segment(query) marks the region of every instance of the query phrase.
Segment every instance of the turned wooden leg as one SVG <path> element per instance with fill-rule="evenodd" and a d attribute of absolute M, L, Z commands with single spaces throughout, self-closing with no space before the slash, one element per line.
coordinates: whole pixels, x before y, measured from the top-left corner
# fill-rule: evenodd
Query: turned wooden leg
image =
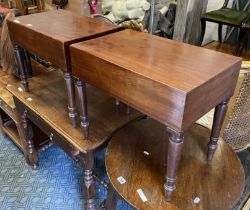
<path fill-rule="evenodd" d="M 200 45 L 198 46 L 202 46 L 202 43 L 204 38 L 206 27 L 206 21 L 202 19 L 201 20 L 201 32 L 200 39 L 198 44 Z"/>
<path fill-rule="evenodd" d="M 88 119 L 87 104 L 87 99 L 86 84 L 83 82 L 79 80 L 76 82 L 76 86 L 79 100 L 80 104 L 80 112 L 81 126 L 83 130 L 83 134 L 85 139 L 87 139 L 89 136 L 89 123 Z"/>
<path fill-rule="evenodd" d="M 108 210 L 116 210 L 117 202 L 117 194 L 114 189 L 111 185 L 112 184 L 109 184 L 107 198 L 105 204 L 105 209 Z"/>
<path fill-rule="evenodd" d="M 172 199 L 173 192 L 176 188 L 175 184 L 176 180 L 176 175 L 180 160 L 183 146 L 184 140 L 183 134 L 175 132 L 171 130 L 168 130 L 169 136 L 168 156 L 167 163 L 167 173 L 166 182 L 164 186 L 165 193 L 165 197 L 167 201 L 171 201 Z"/>
<path fill-rule="evenodd" d="M 211 161 L 217 148 L 217 143 L 219 139 L 220 133 L 224 120 L 228 106 L 229 99 L 225 100 L 220 104 L 216 106 L 214 116 L 213 124 L 211 134 L 210 141 L 208 145 L 208 152 L 207 157 L 209 161 Z"/>
<path fill-rule="evenodd" d="M 87 204 L 87 210 L 94 210 L 96 209 L 95 198 L 96 195 L 95 190 L 95 185 L 93 173 L 94 161 L 94 157 L 92 153 L 89 153 L 84 155 L 84 169 L 83 186 L 83 190 L 86 196 Z"/>
<path fill-rule="evenodd" d="M 20 46 L 16 45 L 14 45 L 15 60 L 17 65 L 21 80 L 24 87 L 25 91 L 29 91 L 28 81 L 27 76 L 25 71 L 24 58 L 23 52 Z"/>
<path fill-rule="evenodd" d="M 222 43 L 222 29 L 223 25 L 221 24 L 219 24 L 218 27 L 218 39 L 219 43 Z"/>
<path fill-rule="evenodd" d="M 25 65 L 26 75 L 29 75 L 33 76 L 32 67 L 31 63 L 30 56 L 29 52 L 27 50 L 23 49 L 24 55 L 24 61 Z"/>
<path fill-rule="evenodd" d="M 71 121 L 73 127 L 76 127 L 77 125 L 77 116 L 75 100 L 74 81 L 73 83 L 72 73 L 66 72 L 65 75 L 65 79 L 67 92 L 68 100 L 68 105 L 69 117 Z"/>
<path fill-rule="evenodd" d="M 24 150 L 25 155 L 27 164 L 31 166 L 34 169 L 36 169 L 38 165 L 38 154 L 34 146 L 33 137 L 33 131 L 32 127 L 29 122 L 29 120 L 27 116 L 27 111 L 25 110 L 22 116 L 22 122 L 24 131 L 24 135 L 25 141 L 22 143 L 26 144 L 24 145 L 25 149 Z"/>

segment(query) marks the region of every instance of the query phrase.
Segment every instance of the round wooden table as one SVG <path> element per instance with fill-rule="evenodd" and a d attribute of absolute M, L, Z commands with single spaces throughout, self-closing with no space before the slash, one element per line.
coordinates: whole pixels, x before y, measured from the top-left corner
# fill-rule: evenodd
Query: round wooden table
<path fill-rule="evenodd" d="M 167 157 L 168 139 L 165 126 L 151 119 L 144 119 L 131 124 L 114 135 L 107 149 L 106 156 L 106 165 L 107 171 L 111 184 L 106 205 L 107 209 L 112 209 L 115 205 L 117 196 L 122 198 L 135 208 L 140 209 L 150 209 L 155 210 L 160 209 L 177 210 L 226 210 L 234 206 L 242 194 L 244 187 L 244 172 L 241 163 L 234 152 L 221 138 L 218 143 L 218 148 L 212 161 L 207 161 L 207 145 L 209 141 L 210 131 L 202 126 L 196 124 L 186 133 L 183 153 L 177 175 L 177 180 L 176 185 L 177 189 L 174 193 L 172 202 L 166 202 L 163 188 L 167 167 Z"/>

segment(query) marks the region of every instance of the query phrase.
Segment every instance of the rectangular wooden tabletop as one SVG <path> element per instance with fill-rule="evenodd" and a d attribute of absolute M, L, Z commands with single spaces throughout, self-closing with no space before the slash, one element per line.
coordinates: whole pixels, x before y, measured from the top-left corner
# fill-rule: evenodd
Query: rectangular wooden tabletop
<path fill-rule="evenodd" d="M 12 42 L 19 45 L 32 53 L 41 57 L 51 62 L 64 70 L 71 67 L 67 62 L 70 61 L 69 57 L 68 46 L 73 43 L 86 40 L 121 30 L 122 28 L 86 16 L 82 16 L 63 10 L 55 10 L 51 11 L 18 17 L 8 20 L 8 26 L 10 35 Z"/>
<path fill-rule="evenodd" d="M 185 130 L 200 117 L 218 104 L 223 100 L 233 95 L 240 68 L 241 62 L 241 58 L 178 42 L 130 30 L 125 30 L 91 40 L 71 45 L 70 49 L 73 75 L 89 83 L 110 93 L 119 99 L 161 122 L 178 132 L 181 132 Z"/>

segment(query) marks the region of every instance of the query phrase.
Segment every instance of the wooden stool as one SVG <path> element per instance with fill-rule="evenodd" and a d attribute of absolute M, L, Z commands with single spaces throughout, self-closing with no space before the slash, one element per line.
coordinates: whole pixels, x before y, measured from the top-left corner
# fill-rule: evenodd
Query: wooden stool
<path fill-rule="evenodd" d="M 227 108 L 228 101 L 233 94 L 239 73 L 242 59 L 224 54 L 166 39 L 131 30 L 124 30 L 119 32 L 111 34 L 91 40 L 70 45 L 70 50 L 72 69 L 72 74 L 76 77 L 85 82 L 95 86 L 103 90 L 125 103 L 164 124 L 170 136 L 169 140 L 170 142 L 166 162 L 168 162 L 166 181 L 162 187 L 164 188 L 166 200 L 171 201 L 173 192 L 176 188 L 175 184 L 178 167 L 181 157 L 184 140 L 184 133 L 202 116 L 215 107 L 215 112 L 214 121 L 208 148 L 207 158 L 211 161 L 216 150 L 221 128 Z"/>
<path fill-rule="evenodd" d="M 234 206 L 242 194 L 244 189 L 244 170 L 239 160 L 233 151 L 223 140 L 219 140 L 218 144 L 219 146 L 212 163 L 207 160 L 206 155 L 210 132 L 207 128 L 195 124 L 185 135 L 185 140 L 184 147 L 178 174 L 178 179 L 176 183 L 178 190 L 171 203 L 165 201 L 162 185 L 164 184 L 164 178 L 166 171 L 166 158 L 168 150 L 168 137 L 165 131 L 165 126 L 151 119 L 145 119 L 131 123 L 113 136 L 108 146 L 106 153 L 106 167 L 110 182 L 108 197 L 106 205 L 106 210 L 115 209 L 117 197 L 122 198 L 135 208 L 144 210 L 148 209 L 157 210 L 163 209 L 174 210 L 194 210 L 198 209 L 211 210 L 227 210 Z"/>
<path fill-rule="evenodd" d="M 42 58 L 50 62 L 60 68 L 65 74 L 66 88 L 67 86 L 68 102 L 69 116 L 72 122 L 73 127 L 76 127 L 77 117 L 75 103 L 75 95 L 71 70 L 69 48 L 70 44 L 90 39 L 107 34 L 122 30 L 122 28 L 85 16 L 78 15 L 62 10 L 55 10 L 57 11 L 52 11 L 15 18 L 8 20 L 8 27 L 10 36 L 14 46 L 16 59 L 19 69 L 21 79 L 26 91 L 29 89 L 27 77 L 27 69 L 31 69 L 29 52 Z"/>
<path fill-rule="evenodd" d="M 23 131 L 25 134 L 25 141 L 22 143 L 27 146 L 25 153 L 27 157 L 27 163 L 36 169 L 38 162 L 38 152 L 34 146 L 36 139 L 32 137 L 34 133 L 30 121 L 37 126 L 50 137 L 51 143 L 59 146 L 71 157 L 77 161 L 84 168 L 83 189 L 87 198 L 87 209 L 96 209 L 95 202 L 95 187 L 93 175 L 94 153 L 106 145 L 113 133 L 120 129 L 128 123 L 138 118 L 142 115 L 136 111 L 132 111 L 127 115 L 125 104 L 118 107 L 114 104 L 115 99 L 104 94 L 91 86 L 87 86 L 89 109 L 89 120 L 91 124 L 89 137 L 87 140 L 83 139 L 81 128 L 73 128 L 67 118 L 68 112 L 64 105 L 67 99 L 64 89 L 63 75 L 59 70 L 45 75 L 40 75 L 31 79 L 30 80 L 31 87 L 29 92 L 20 91 L 21 84 L 17 83 L 7 87 L 14 96 L 14 100 L 18 111 L 22 117 Z"/>

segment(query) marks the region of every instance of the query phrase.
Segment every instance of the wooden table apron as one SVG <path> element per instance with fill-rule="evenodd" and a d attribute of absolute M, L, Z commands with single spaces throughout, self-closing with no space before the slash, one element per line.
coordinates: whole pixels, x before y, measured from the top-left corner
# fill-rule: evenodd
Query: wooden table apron
<path fill-rule="evenodd" d="M 172 194 L 175 189 L 176 173 L 181 155 L 184 140 L 183 133 L 198 119 L 213 108 L 216 107 L 215 111 L 214 122 L 208 149 L 208 160 L 212 160 L 213 155 L 216 149 L 222 124 L 226 113 L 228 101 L 233 94 L 236 85 L 241 63 L 241 59 L 236 57 L 158 37 L 130 30 L 125 30 L 116 33 L 83 42 L 77 43 L 70 46 L 72 73 L 76 77 L 83 81 L 99 88 L 138 110 L 157 120 L 165 125 L 170 136 L 168 154 L 167 175 L 166 182 L 164 186 L 166 198 L 169 202 L 172 198 Z M 86 104 L 86 97 L 81 100 L 81 104 Z M 85 106 L 83 115 L 87 117 L 87 110 Z"/>
<path fill-rule="evenodd" d="M 46 60 L 59 67 L 63 71 L 65 72 L 65 78 L 68 96 L 68 102 L 69 116 L 72 122 L 73 127 L 76 127 L 76 118 L 77 116 L 75 104 L 75 96 L 71 71 L 69 48 L 70 44 L 94 38 L 118 31 L 122 30 L 122 28 L 85 16 L 80 16 L 64 10 L 55 10 L 57 11 L 52 11 L 14 18 L 8 20 L 8 27 L 10 36 L 14 46 L 15 56 L 23 86 L 27 92 L 29 89 L 27 76 L 27 72 L 32 72 L 31 68 L 29 52 Z"/>

